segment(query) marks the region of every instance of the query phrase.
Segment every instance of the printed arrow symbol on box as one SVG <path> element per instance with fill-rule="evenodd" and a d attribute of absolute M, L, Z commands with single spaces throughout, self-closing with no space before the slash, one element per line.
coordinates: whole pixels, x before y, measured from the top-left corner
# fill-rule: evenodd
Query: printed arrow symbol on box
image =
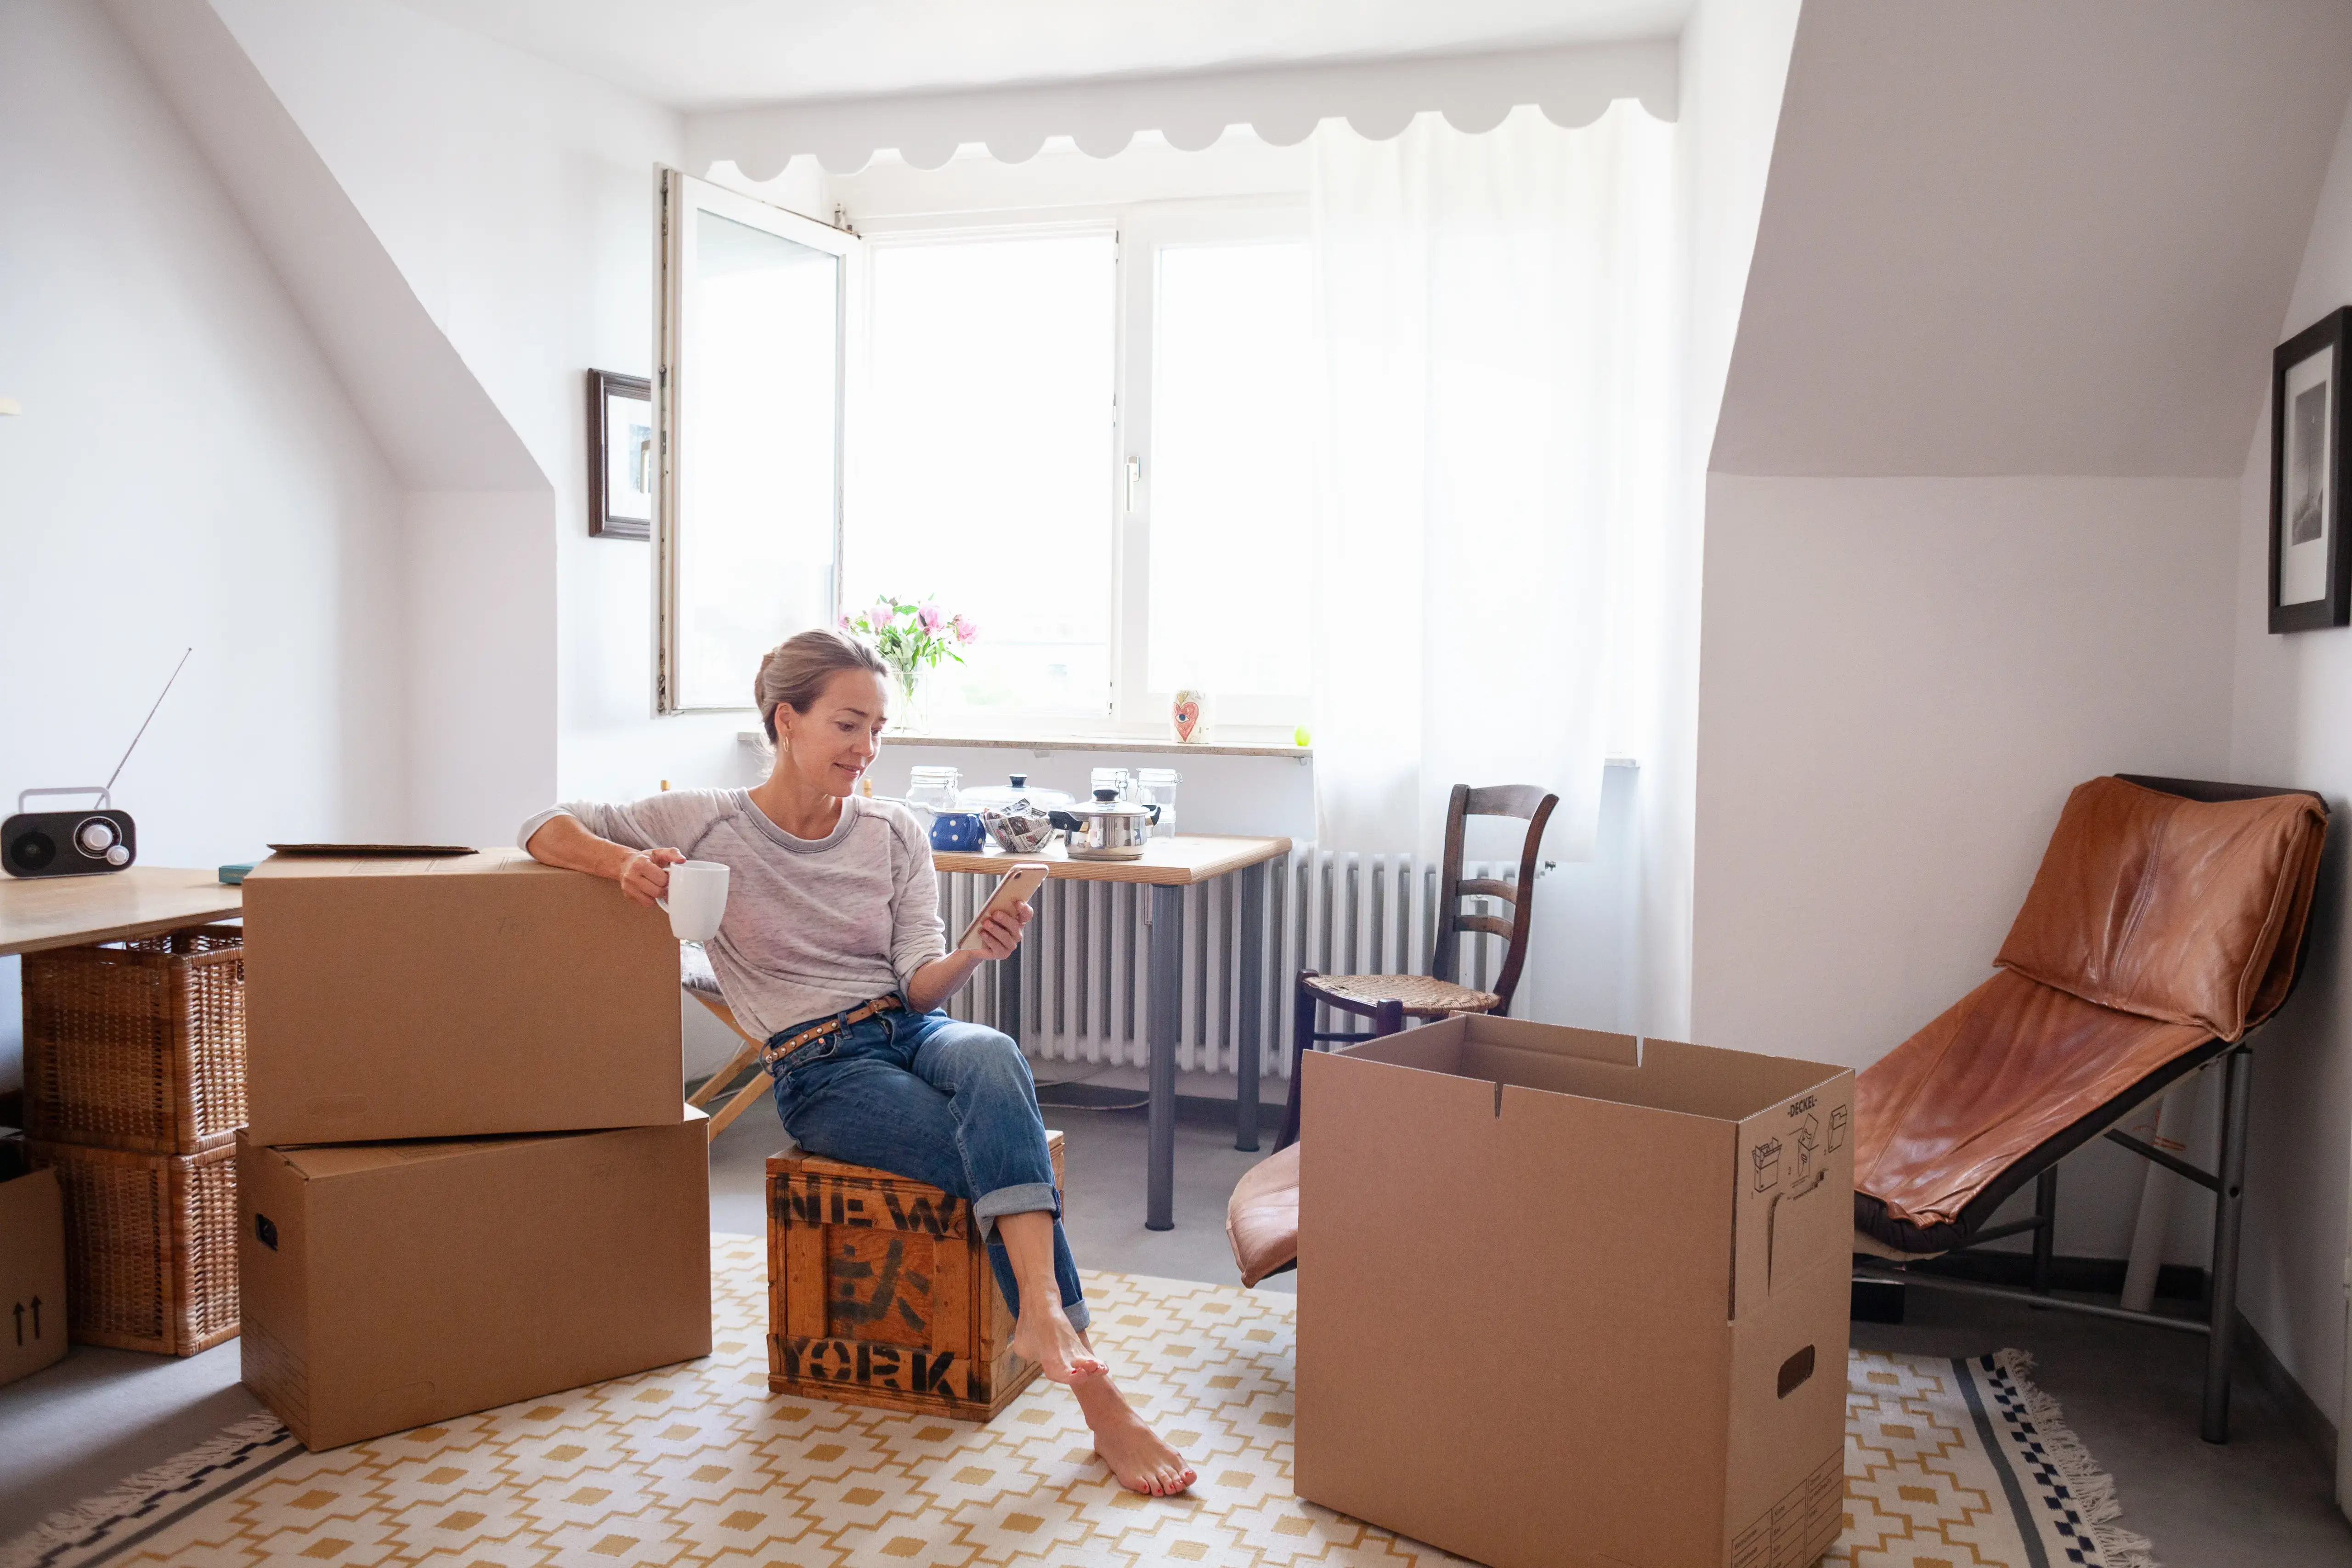
<path fill-rule="evenodd" d="M 32 1298 L 30 1303 L 32 1314 L 35 1339 L 37 1340 L 41 1336 L 40 1317 L 41 1300 L 37 1296 Z"/>
<path fill-rule="evenodd" d="M 16 1343 L 21 1347 L 24 1343 L 24 1321 L 26 1310 L 24 1303 L 18 1302 L 13 1307 L 16 1320 Z"/>

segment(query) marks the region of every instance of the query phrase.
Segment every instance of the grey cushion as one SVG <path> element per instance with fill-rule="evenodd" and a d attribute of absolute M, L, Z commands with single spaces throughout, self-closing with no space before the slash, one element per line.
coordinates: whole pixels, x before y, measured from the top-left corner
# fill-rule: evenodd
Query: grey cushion
<path fill-rule="evenodd" d="M 680 943 L 680 984 L 686 991 L 719 1001 L 724 1000 L 717 977 L 702 945 L 698 943 Z"/>

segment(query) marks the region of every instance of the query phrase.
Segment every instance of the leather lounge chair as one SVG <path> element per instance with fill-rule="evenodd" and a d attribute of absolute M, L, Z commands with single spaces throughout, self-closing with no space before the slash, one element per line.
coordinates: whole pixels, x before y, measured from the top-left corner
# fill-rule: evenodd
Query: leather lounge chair
<path fill-rule="evenodd" d="M 2286 1001 L 2298 970 L 2329 813 L 2313 793 L 2121 774 L 2092 780 L 2073 791 L 1990 978 L 1859 1076 L 1856 1091 L 1856 1278 L 2036 1301 L 2037 1305 L 2205 1334 L 2209 1340 L 2200 1435 L 2225 1442 L 2252 1058 L 2247 1036 Z M 2058 1161 L 2100 1135 L 2217 1194 L 2206 1313 L 2200 1321 L 2050 1297 Z M 2125 1116 L 2188 1075 L 2218 1061 L 2223 1069 L 2220 1169 L 2207 1172 L 2116 1129 Z M 2033 1236 L 2030 1291 L 1955 1279 L 1905 1267 L 2015 1234 Z M 1995 1210 L 2031 1182 L 2036 1192 L 2032 1218 L 1994 1225 Z"/>

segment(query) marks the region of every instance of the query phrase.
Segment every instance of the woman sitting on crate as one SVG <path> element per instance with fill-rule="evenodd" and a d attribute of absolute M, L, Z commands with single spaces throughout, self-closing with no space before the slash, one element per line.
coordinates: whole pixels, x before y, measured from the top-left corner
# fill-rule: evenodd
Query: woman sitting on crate
<path fill-rule="evenodd" d="M 940 1010 L 983 960 L 1009 956 L 1032 912 L 1025 905 L 992 913 L 980 933 L 984 952 L 947 953 L 928 837 L 909 808 L 853 793 L 876 755 L 889 689 L 879 657 L 845 635 L 821 628 L 793 637 L 764 658 L 753 689 L 776 757 L 768 780 L 751 790 L 670 791 L 625 805 L 578 802 L 548 809 L 523 824 L 520 843 L 539 861 L 614 879 L 629 900 L 650 907 L 667 887 L 667 867 L 691 858 L 730 867 L 726 916 L 707 950 L 730 1009 L 749 1031 L 763 1036 L 780 1119 L 810 1152 L 909 1176 L 968 1199 L 985 1231 L 993 1270 L 1018 1318 L 1012 1346 L 1075 1392 L 1102 1458 L 1126 1488 L 1154 1496 L 1183 1491 L 1196 1474 L 1128 1405 L 1087 1340 L 1088 1311 L 1062 1226 L 1045 1129 L 1026 1061 L 1009 1036 Z"/>

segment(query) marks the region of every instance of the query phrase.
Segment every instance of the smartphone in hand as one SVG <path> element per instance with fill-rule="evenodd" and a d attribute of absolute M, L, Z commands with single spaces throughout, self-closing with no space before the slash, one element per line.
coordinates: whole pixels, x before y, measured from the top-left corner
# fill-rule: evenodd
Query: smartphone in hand
<path fill-rule="evenodd" d="M 954 952 L 982 952 L 978 931 L 990 912 L 1002 909 L 1007 910 L 1029 900 L 1048 878 L 1050 868 L 1045 862 L 1023 861 L 1013 865 L 1000 880 L 989 899 L 959 937 Z"/>

